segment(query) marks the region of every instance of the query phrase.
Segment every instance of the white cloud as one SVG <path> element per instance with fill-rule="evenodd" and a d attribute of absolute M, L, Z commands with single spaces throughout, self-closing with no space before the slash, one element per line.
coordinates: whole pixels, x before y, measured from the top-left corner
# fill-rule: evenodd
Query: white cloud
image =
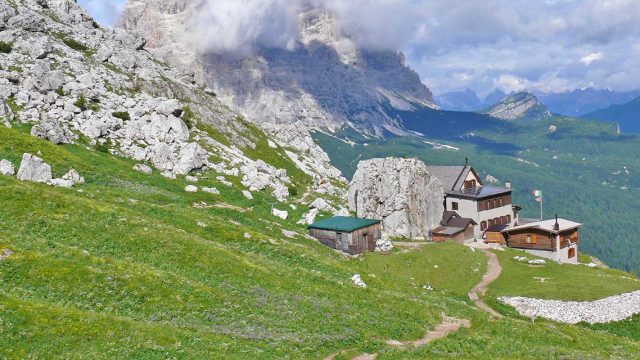
<path fill-rule="evenodd" d="M 637 87 L 640 82 L 640 60 L 633 49 L 640 42 L 640 0 L 466 0 L 462 5 L 447 0 L 190 0 L 202 4 L 192 19 L 193 27 L 188 36 L 197 46 L 209 51 L 225 51 L 243 54 L 262 46 L 294 49 L 299 38 L 297 27 L 297 11 L 308 4 L 326 7 L 336 14 L 343 32 L 351 36 L 358 45 L 367 49 L 400 49 L 406 51 L 408 63 L 419 72 L 427 85 L 437 92 L 472 88 L 481 93 L 487 93 L 497 86 L 516 88 L 525 86 L 539 89 L 560 90 L 590 86 L 626 90 Z M 116 17 L 125 0 L 79 0 L 98 20 L 108 23 Z"/>
<path fill-rule="evenodd" d="M 599 60 L 603 58 L 603 53 L 601 52 L 595 52 L 597 53 L 592 53 L 588 55 L 584 56 L 580 59 L 580 62 L 588 66 L 589 65 L 590 65 L 594 62 Z"/>
<path fill-rule="evenodd" d="M 293 49 L 299 36 L 297 14 L 301 5 L 300 1 L 274 0 L 201 0 L 194 14 L 191 19 L 186 38 L 202 51 L 223 52 L 232 52 L 242 54 L 250 53 L 256 46 L 260 46 Z"/>

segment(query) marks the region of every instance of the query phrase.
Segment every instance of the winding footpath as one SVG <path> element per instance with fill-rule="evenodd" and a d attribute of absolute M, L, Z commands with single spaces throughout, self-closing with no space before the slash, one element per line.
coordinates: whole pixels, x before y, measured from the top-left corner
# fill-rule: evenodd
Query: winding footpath
<path fill-rule="evenodd" d="M 445 337 L 454 332 L 458 331 L 461 327 L 470 328 L 472 323 L 469 320 L 452 318 L 442 314 L 442 323 L 438 324 L 434 330 L 429 331 L 421 338 L 416 340 L 403 342 L 395 340 L 388 340 L 384 342 L 389 346 L 397 348 L 416 348 L 424 346 L 431 342 Z M 480 282 L 468 293 L 469 297 L 475 304 L 480 309 L 490 314 L 492 318 L 499 319 L 504 317 L 489 306 L 481 299 L 485 294 L 489 285 L 493 282 L 500 276 L 502 269 L 496 254 L 490 251 L 483 249 L 479 249 L 488 257 L 488 264 L 487 271 Z M 369 354 L 366 353 L 355 356 L 352 360 L 375 360 L 378 354 Z M 334 353 L 323 359 L 325 360 L 332 360 L 341 353 Z"/>
<path fill-rule="evenodd" d="M 489 285 L 495 281 L 500 276 L 502 269 L 496 254 L 490 251 L 482 249 L 481 251 L 488 257 L 488 264 L 487 271 L 480 282 L 468 293 L 469 298 L 473 301 L 478 308 L 490 314 L 493 318 L 498 319 L 502 318 L 503 316 L 486 304 L 482 298 L 485 294 Z"/>

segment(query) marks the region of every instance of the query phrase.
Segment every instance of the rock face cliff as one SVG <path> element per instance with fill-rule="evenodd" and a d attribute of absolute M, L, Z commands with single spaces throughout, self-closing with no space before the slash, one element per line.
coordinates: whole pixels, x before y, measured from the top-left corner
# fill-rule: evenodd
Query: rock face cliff
<path fill-rule="evenodd" d="M 368 51 L 359 49 L 351 39 L 343 34 L 336 19 L 325 10 L 310 8 L 299 14 L 300 39 L 293 50 L 259 47 L 251 55 L 223 54 L 199 51 L 187 44 L 184 34 L 189 32 L 189 20 L 205 0 L 188 1 L 180 0 L 129 0 L 119 26 L 138 32 L 147 38 L 147 49 L 171 62 L 193 71 L 209 85 L 223 102 L 236 108 L 255 122 L 277 124 L 297 124 L 307 127 L 338 128 L 347 123 L 367 132 L 381 134 L 385 132 L 404 133 L 397 121 L 385 113 L 385 108 L 408 110 L 418 107 L 435 107 L 431 92 L 420 80 L 418 75 L 406 66 L 402 54 L 394 51 Z"/>
<path fill-rule="evenodd" d="M 428 172 L 426 165 L 422 161 L 415 159 L 380 158 L 363 161 L 359 163 L 349 189 L 349 207 L 360 217 L 378 219 L 382 219 L 385 233 L 391 236 L 398 236 L 410 238 L 426 237 L 431 229 L 437 227 L 442 217 L 444 196 L 442 183 Z"/>
<path fill-rule="evenodd" d="M 551 116 L 550 112 L 539 100 L 535 95 L 525 92 L 520 92 L 506 98 L 486 111 L 487 114 L 493 117 L 505 120 L 528 119 L 537 119 Z"/>
<path fill-rule="evenodd" d="M 304 191 L 318 189 L 324 194 L 341 196 L 340 183 L 346 184 L 339 171 L 331 166 L 326 154 L 294 127 L 274 130 L 288 140 L 284 143 L 257 128 L 225 105 L 188 71 L 179 70 L 160 61 L 144 49 L 146 40 L 125 30 L 101 27 L 73 0 L 24 0 L 19 2 L 0 0 L 0 126 L 31 125 L 31 134 L 58 144 L 76 143 L 134 159 L 142 166 L 146 162 L 171 179 L 201 169 L 213 169 L 221 176 L 233 177 L 250 191 L 269 191 L 279 202 L 289 199 L 289 189 L 298 186 L 291 172 L 277 166 L 290 161 L 306 175 L 300 175 L 298 180 L 305 183 Z"/>

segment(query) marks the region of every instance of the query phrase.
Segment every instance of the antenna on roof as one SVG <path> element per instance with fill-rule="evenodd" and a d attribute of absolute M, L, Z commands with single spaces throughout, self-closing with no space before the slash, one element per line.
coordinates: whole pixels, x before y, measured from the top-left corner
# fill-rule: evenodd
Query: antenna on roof
<path fill-rule="evenodd" d="M 468 157 L 466 157 L 465 160 L 465 166 L 468 166 Z"/>
<path fill-rule="evenodd" d="M 558 220 L 558 216 L 556 212 L 556 221 L 554 226 L 554 230 L 557 231 L 561 230 L 560 229 L 560 226 Z"/>

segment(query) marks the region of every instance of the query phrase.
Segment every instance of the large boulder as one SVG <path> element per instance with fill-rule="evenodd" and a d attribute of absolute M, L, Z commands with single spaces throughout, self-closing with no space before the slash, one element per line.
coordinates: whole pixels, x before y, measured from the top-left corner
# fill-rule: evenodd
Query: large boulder
<path fill-rule="evenodd" d="M 426 166 L 423 162 L 416 159 L 380 158 L 360 162 L 349 188 L 349 205 L 351 210 L 357 213 L 358 217 L 378 219 L 382 219 L 385 233 L 391 236 L 400 236 L 409 238 L 426 237 L 430 230 L 438 226 L 444 210 L 443 203 L 444 196 L 442 183 L 434 176 L 429 173 Z"/>
<path fill-rule="evenodd" d="M 23 156 L 19 170 L 17 176 L 18 179 L 24 181 L 29 181 L 47 183 L 51 182 L 52 178 L 51 168 L 49 164 L 45 163 L 42 159 L 26 152 Z"/>

